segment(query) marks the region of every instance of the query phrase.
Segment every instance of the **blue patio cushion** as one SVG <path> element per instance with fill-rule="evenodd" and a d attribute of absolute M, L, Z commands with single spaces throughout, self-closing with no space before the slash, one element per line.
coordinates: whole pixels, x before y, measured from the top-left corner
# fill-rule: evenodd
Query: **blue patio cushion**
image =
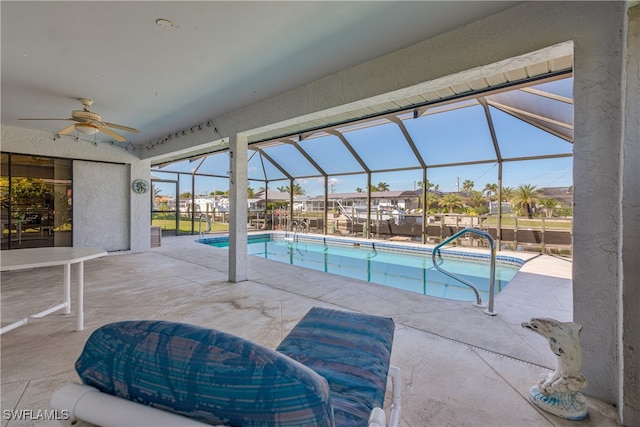
<path fill-rule="evenodd" d="M 125 321 L 102 326 L 91 335 L 75 365 L 78 373 L 84 383 L 112 395 L 179 414 L 208 423 L 235 426 L 270 426 L 289 427 L 312 426 L 333 426 L 334 422 L 327 381 L 307 367 L 269 348 L 220 331 L 185 324 L 161 321 Z"/>
<path fill-rule="evenodd" d="M 306 365 L 328 380 L 336 427 L 366 426 L 371 409 L 383 406 L 395 327 L 392 319 L 377 316 L 313 307 L 284 339 L 276 350 Z"/>

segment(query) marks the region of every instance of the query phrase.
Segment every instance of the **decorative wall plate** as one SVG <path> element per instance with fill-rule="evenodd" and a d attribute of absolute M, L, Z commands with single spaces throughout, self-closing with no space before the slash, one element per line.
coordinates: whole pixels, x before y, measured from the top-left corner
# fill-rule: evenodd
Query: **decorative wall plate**
<path fill-rule="evenodd" d="M 132 189 L 135 193 L 142 194 L 147 193 L 149 190 L 149 184 L 146 180 L 142 179 L 137 179 L 133 181 L 132 185 Z"/>

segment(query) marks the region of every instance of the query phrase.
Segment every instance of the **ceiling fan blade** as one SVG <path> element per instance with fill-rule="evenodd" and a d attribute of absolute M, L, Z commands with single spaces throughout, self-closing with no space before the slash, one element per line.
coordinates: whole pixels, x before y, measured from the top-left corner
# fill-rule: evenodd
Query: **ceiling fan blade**
<path fill-rule="evenodd" d="M 57 132 L 58 135 L 65 135 L 71 133 L 75 128 L 75 124 L 73 124 Z"/>
<path fill-rule="evenodd" d="M 139 133 L 139 131 L 137 129 L 121 125 L 106 122 L 102 122 L 104 125 L 109 127 L 117 129 L 122 130 L 133 133 Z"/>
<path fill-rule="evenodd" d="M 125 142 L 126 138 L 123 137 L 115 132 L 111 130 L 106 127 L 102 127 L 101 126 L 100 131 L 114 139 L 120 142 Z"/>
<path fill-rule="evenodd" d="M 89 107 L 92 105 L 92 101 L 81 97 L 80 100 L 84 106 L 84 110 L 73 110 L 70 118 L 21 118 L 18 120 L 61 121 L 71 121 L 76 123 L 68 126 L 57 133 L 57 135 L 65 135 L 69 134 L 75 130 L 83 134 L 92 135 L 99 131 L 116 141 L 125 143 L 127 139 L 118 133 L 108 128 L 112 128 L 133 133 L 140 133 L 137 129 L 121 125 L 101 121 L 101 116 L 95 112 L 89 111 Z"/>

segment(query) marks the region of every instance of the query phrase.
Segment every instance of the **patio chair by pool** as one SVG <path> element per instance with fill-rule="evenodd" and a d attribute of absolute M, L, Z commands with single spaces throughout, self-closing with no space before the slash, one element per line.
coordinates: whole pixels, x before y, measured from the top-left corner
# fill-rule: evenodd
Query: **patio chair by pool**
<path fill-rule="evenodd" d="M 108 324 L 95 331 L 89 338 L 75 366 L 83 384 L 69 383 L 56 390 L 51 399 L 52 408 L 68 412 L 70 420 L 82 420 L 102 426 L 159 426 L 204 425 L 298 427 L 302 426 L 373 427 L 387 426 L 383 405 L 388 375 L 393 379 L 389 426 L 397 426 L 400 418 L 400 371 L 389 365 L 395 324 L 391 318 L 313 307 L 274 350 L 224 332 L 181 323 L 161 321 L 127 321 Z"/>

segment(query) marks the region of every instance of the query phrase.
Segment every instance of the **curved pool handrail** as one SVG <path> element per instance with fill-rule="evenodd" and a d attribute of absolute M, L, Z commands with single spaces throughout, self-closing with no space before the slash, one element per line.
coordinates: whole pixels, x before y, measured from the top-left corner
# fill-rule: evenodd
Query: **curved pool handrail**
<path fill-rule="evenodd" d="M 474 305 L 478 307 L 485 307 L 482 301 L 478 288 L 472 283 L 440 267 L 436 260 L 436 255 L 441 256 L 440 252 L 441 248 L 462 235 L 468 233 L 475 234 L 486 238 L 489 242 L 491 253 L 489 293 L 489 304 L 488 308 L 484 310 L 485 313 L 492 316 L 497 314 L 494 310 L 495 276 L 495 265 L 496 257 L 495 242 L 492 236 L 484 231 L 473 228 L 466 228 L 456 233 L 434 247 L 432 251 L 432 259 L 434 267 L 439 271 L 448 276 L 464 284 L 472 289 L 476 296 L 476 302 Z"/>
<path fill-rule="evenodd" d="M 372 253 L 370 256 L 368 253 L 367 258 L 369 260 L 377 256 L 378 254 L 376 247 L 374 242 L 371 243 L 372 249 Z"/>
<path fill-rule="evenodd" d="M 199 236 L 202 238 L 206 233 L 210 233 L 212 230 L 212 225 L 211 221 L 206 214 L 200 214 L 199 219 L 198 217 Z M 202 221 L 205 220 L 207 224 L 207 226 L 206 230 L 202 230 Z"/>

